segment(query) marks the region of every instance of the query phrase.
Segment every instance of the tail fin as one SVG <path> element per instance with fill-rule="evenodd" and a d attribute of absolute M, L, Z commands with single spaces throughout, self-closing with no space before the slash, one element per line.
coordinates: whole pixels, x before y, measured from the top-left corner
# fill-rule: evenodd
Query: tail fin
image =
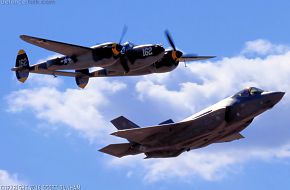
<path fill-rule="evenodd" d="M 100 151 L 107 154 L 121 158 L 119 157 L 121 157 L 129 155 L 133 155 L 137 154 L 142 153 L 137 149 L 132 148 L 132 144 L 130 143 L 122 143 L 118 144 L 111 144 L 99 150 Z"/>
<path fill-rule="evenodd" d="M 89 73 L 89 69 L 84 69 L 82 70 L 76 70 L 76 72 L 79 72 L 85 75 L 83 76 L 79 76 L 75 77 L 76 84 L 81 88 L 85 88 L 89 81 L 89 75 L 88 77 Z"/>
<path fill-rule="evenodd" d="M 170 124 L 175 122 L 171 119 L 169 119 L 167 120 L 162 122 L 157 125 L 159 125 Z"/>
<path fill-rule="evenodd" d="M 11 70 L 16 72 L 16 76 L 19 81 L 23 83 L 24 83 L 27 78 L 28 78 L 29 74 L 29 61 L 27 55 L 24 50 L 23 51 L 22 49 L 18 51 L 18 54 L 16 60 L 15 67 Z"/>
<path fill-rule="evenodd" d="M 134 128 L 141 128 L 138 125 L 129 120 L 123 116 L 121 116 L 112 120 L 111 121 L 112 124 L 119 130 L 129 129 Z"/>

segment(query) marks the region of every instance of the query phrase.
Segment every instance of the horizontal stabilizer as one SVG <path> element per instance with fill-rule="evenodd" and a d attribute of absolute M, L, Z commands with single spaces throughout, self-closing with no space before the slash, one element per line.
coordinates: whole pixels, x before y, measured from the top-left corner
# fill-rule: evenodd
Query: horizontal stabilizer
<path fill-rule="evenodd" d="M 128 155 L 130 147 L 131 147 L 131 143 L 122 143 L 120 144 L 111 144 L 99 150 L 100 151 L 104 153 L 109 154 L 113 156 L 120 157 L 118 158 Z"/>
<path fill-rule="evenodd" d="M 170 124 L 175 122 L 171 119 L 169 119 L 167 120 L 162 122 L 157 125 L 159 125 Z"/>
<path fill-rule="evenodd" d="M 121 116 L 112 120 L 111 121 L 112 124 L 119 130 L 129 129 L 136 128 L 141 128 L 138 125 L 129 120 L 123 116 Z"/>

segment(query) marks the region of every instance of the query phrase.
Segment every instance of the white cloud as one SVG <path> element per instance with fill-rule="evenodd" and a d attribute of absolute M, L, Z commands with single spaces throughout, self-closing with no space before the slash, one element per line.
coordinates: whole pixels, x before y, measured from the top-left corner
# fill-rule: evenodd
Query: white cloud
<path fill-rule="evenodd" d="M 11 174 L 13 175 L 9 174 L 6 170 L 0 170 L 0 186 L 11 185 L 23 185 L 24 183 L 18 179 L 18 175 L 16 174 Z"/>
<path fill-rule="evenodd" d="M 39 119 L 47 121 L 52 124 L 63 124 L 79 131 L 92 141 L 97 138 L 101 138 L 111 130 L 108 126 L 107 122 L 104 118 L 103 114 L 100 110 L 105 108 L 110 105 L 110 101 L 107 96 L 109 96 L 127 87 L 124 83 L 114 81 L 109 83 L 106 79 L 100 79 L 97 81 L 91 81 L 87 88 L 83 90 L 75 88 L 76 89 L 67 89 L 63 91 L 52 85 L 49 78 L 44 77 L 41 81 L 45 83 L 35 88 L 31 88 L 12 92 L 7 98 L 9 107 L 7 111 L 14 112 L 27 112 L 27 110 L 32 111 L 36 116 Z"/>
<path fill-rule="evenodd" d="M 58 87 L 63 84 L 63 80 L 62 80 L 50 75 L 44 75 L 40 77 L 36 74 L 31 74 L 29 77 L 29 81 L 27 81 L 30 87 L 39 87 L 43 86 L 50 87 Z"/>
<path fill-rule="evenodd" d="M 285 51 L 289 51 L 289 47 L 285 45 L 277 44 L 273 44 L 269 41 L 264 39 L 256 39 L 258 40 L 250 41 L 246 42 L 244 50 L 241 52 L 244 54 L 255 54 L 259 55 L 276 54 L 281 54 L 287 52 Z"/>
<path fill-rule="evenodd" d="M 229 174 L 233 174 L 238 173 L 241 169 L 241 165 L 251 161 L 257 160 L 266 162 L 290 158 L 290 144 L 276 148 L 263 148 L 265 149 L 257 148 L 230 149 L 220 150 L 208 149 L 204 150 L 202 149 L 184 153 L 178 157 L 165 159 L 156 159 L 144 160 L 140 157 L 135 157 L 131 156 L 123 159 L 113 159 L 109 164 L 115 167 L 124 167 L 128 168 L 131 175 L 136 175 L 141 172 L 146 182 L 154 182 L 164 180 L 178 179 L 179 180 L 188 181 L 197 176 L 209 181 L 218 180 L 222 179 Z M 142 166 L 144 170 L 135 170 L 136 166 Z M 128 167 L 128 163 L 132 165 Z"/>

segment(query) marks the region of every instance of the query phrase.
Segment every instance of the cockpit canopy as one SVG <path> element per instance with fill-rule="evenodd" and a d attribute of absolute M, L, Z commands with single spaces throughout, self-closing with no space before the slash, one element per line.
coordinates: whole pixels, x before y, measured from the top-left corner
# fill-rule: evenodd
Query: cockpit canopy
<path fill-rule="evenodd" d="M 125 42 L 123 45 L 123 49 L 122 47 L 121 53 L 125 53 L 127 51 L 131 49 L 135 46 L 136 46 L 134 43 L 130 42 Z"/>
<path fill-rule="evenodd" d="M 258 88 L 254 87 L 251 87 L 247 88 L 241 91 L 234 95 L 234 97 L 247 97 L 251 96 L 258 95 L 262 94 L 264 91 Z"/>

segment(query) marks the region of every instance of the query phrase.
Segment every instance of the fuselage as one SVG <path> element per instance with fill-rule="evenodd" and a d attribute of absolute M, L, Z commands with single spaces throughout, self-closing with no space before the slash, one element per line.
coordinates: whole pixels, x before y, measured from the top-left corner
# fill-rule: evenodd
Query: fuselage
<path fill-rule="evenodd" d="M 173 152 L 178 150 L 182 150 L 178 155 L 183 151 L 188 151 L 192 149 L 200 148 L 216 142 L 228 142 L 222 140 L 236 133 L 237 134 L 247 127 L 253 120 L 256 116 L 273 107 L 283 96 L 285 92 L 264 92 L 258 88 L 251 87 L 240 92 L 217 103 L 185 119 L 180 122 L 188 122 L 188 125 L 185 129 L 173 134 L 159 138 L 156 143 L 149 146 L 141 146 L 141 149 L 146 153 L 147 157 L 162 157 L 162 153 L 164 153 L 166 157 L 170 157 L 167 152 Z M 218 120 L 211 118 L 207 118 L 207 115 L 219 109 L 225 109 L 225 114 L 215 115 L 211 117 L 219 117 L 223 116 L 222 120 Z M 196 119 L 204 116 L 206 119 L 198 126 L 191 126 L 190 121 L 194 121 Z M 171 156 L 178 156 L 174 154 Z"/>
<path fill-rule="evenodd" d="M 119 72 L 125 72 L 120 62 L 120 56 L 126 61 L 131 72 L 142 69 L 151 65 L 159 60 L 163 57 L 164 53 L 164 49 L 161 45 L 157 44 L 134 45 L 131 43 L 126 43 L 123 45 L 123 49 L 119 51 L 115 48 L 118 44 L 111 42 L 107 43 L 101 44 L 91 47 L 92 51 L 76 56 L 63 56 L 56 58 L 48 60 L 45 62 L 38 64 L 40 69 L 46 69 L 54 71 L 61 70 L 80 70 L 89 68 L 94 67 L 98 67 L 107 68 L 112 71 Z"/>

